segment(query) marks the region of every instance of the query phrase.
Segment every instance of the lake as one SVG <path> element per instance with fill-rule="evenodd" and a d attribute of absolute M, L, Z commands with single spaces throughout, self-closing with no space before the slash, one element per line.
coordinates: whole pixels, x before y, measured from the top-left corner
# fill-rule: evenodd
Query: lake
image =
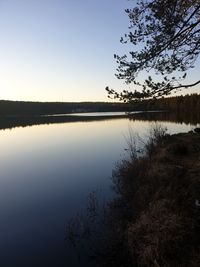
<path fill-rule="evenodd" d="M 85 209 L 87 196 L 94 190 L 100 192 L 101 199 L 107 199 L 112 196 L 111 185 L 111 174 L 116 162 L 124 158 L 126 154 L 125 150 L 127 147 L 126 138 L 129 127 L 145 138 L 152 122 L 140 118 L 132 120 L 125 118 L 114 118 L 116 119 L 71 122 L 29 126 L 0 130 L 0 145 L 1 149 L 0 160 L 0 259 L 0 266 L 6 267 L 27 266 L 60 266 L 86 266 L 77 259 L 76 254 L 65 240 L 65 226 L 69 219 L 78 212 Z M 192 123 L 179 123 L 166 120 L 161 122 L 163 126 L 167 127 L 169 133 L 186 132 L 195 127 Z"/>

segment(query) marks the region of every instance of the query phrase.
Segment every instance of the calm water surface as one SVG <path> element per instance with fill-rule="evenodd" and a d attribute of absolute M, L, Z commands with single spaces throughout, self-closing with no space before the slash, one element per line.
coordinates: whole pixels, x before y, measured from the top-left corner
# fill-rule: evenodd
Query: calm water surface
<path fill-rule="evenodd" d="M 112 170 L 116 162 L 123 158 L 125 154 L 124 150 L 127 146 L 125 139 L 129 127 L 145 137 L 151 123 L 147 121 L 130 121 L 126 119 L 117 119 L 113 120 L 44 125 L 0 131 L 0 206 L 0 266 L 6 267 L 25 266 L 60 266 L 86 266 L 78 262 L 74 252 L 64 240 L 65 236 L 65 226 L 70 217 L 85 207 L 88 194 L 95 189 L 101 191 L 101 197 L 106 199 L 112 195 L 110 188 Z M 167 127 L 169 133 L 184 132 L 190 130 L 193 125 L 179 124 L 166 122 L 162 124 Z"/>

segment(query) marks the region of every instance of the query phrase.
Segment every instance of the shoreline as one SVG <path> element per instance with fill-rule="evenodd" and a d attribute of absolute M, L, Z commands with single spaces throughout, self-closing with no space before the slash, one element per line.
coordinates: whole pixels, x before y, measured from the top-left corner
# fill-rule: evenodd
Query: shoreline
<path fill-rule="evenodd" d="M 108 120 L 113 119 L 128 118 L 128 116 L 126 115 L 106 116 L 77 116 L 71 115 L 61 116 L 57 115 L 59 116 L 6 116 L 0 117 L 0 129 L 6 129 L 18 127 L 24 127 L 36 125 L 49 124 L 63 123 L 72 122 L 88 122 L 93 121 Z"/>
<path fill-rule="evenodd" d="M 113 173 L 113 187 L 118 196 L 108 204 L 108 217 L 107 224 L 108 232 L 104 249 L 105 254 L 103 266 L 141 266 L 146 267 L 153 266 L 157 267 L 161 266 L 174 267 L 182 266 L 195 267 L 200 266 L 200 133 L 189 132 L 172 135 L 158 136 L 158 140 L 154 139 L 154 143 L 149 142 L 146 146 L 145 156 L 124 160 L 117 166 Z"/>
<path fill-rule="evenodd" d="M 144 121 L 165 122 L 176 122 L 182 124 L 182 123 L 194 125 L 198 127 L 200 120 L 199 114 L 195 114 L 191 113 L 188 114 L 182 113 L 181 114 L 168 111 L 169 112 L 155 111 L 138 111 L 131 114 L 128 113 L 111 115 L 99 112 L 100 115 L 96 116 L 92 115 L 92 116 L 86 113 L 84 114 L 78 115 L 78 113 L 74 114 L 73 113 L 69 114 L 41 115 L 14 115 L 0 116 L 0 129 L 9 129 L 17 127 L 23 127 L 36 125 L 49 124 L 61 123 L 74 122 L 85 122 L 109 120 L 126 118 L 131 121 L 138 120 Z"/>

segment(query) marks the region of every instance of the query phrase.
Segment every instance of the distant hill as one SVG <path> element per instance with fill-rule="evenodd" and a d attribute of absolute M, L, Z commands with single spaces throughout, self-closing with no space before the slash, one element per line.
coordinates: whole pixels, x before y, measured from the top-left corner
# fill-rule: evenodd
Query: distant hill
<path fill-rule="evenodd" d="M 68 113 L 91 112 L 96 112 L 127 111 L 131 111 L 131 107 L 129 104 L 121 103 L 98 102 L 34 102 L 16 101 L 0 100 L 0 116 L 28 116 L 41 115 L 64 114 Z"/>
<path fill-rule="evenodd" d="M 146 100 L 136 100 L 131 103 L 101 102 L 34 102 L 16 101 L 0 100 L 0 116 L 28 116 L 60 114 L 64 114 L 86 112 L 98 112 L 137 111 L 148 111 L 153 110 L 168 111 L 172 111 L 178 113 L 188 112 L 198 114 L 200 113 L 200 94 L 192 94 L 190 95 L 169 97 L 165 98 Z"/>

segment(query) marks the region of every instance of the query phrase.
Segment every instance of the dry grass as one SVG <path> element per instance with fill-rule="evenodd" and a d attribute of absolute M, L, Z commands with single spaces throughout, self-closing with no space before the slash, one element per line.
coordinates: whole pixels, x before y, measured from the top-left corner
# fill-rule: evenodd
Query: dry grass
<path fill-rule="evenodd" d="M 95 195 L 91 194 L 88 207 L 89 215 L 85 225 L 87 227 L 80 227 L 79 217 L 69 225 L 69 238 L 76 241 L 74 244 L 86 236 L 87 240 L 91 240 L 101 244 L 101 250 L 95 252 L 96 266 L 124 267 L 200 267 L 200 134 L 196 133 L 181 134 L 170 136 L 161 128 L 157 126 L 156 130 L 152 130 L 149 140 L 143 147 L 143 153 L 138 153 L 138 149 L 133 146 L 137 143 L 133 137 L 133 143 L 129 145 L 130 151 L 130 157 L 118 164 L 113 172 L 113 187 L 118 196 L 106 206 L 104 218 L 100 226 L 96 212 L 98 208 Z M 91 234 L 91 229 L 96 229 L 99 225 L 103 231 L 100 236 Z M 92 227 L 88 227 L 92 221 Z M 85 229 L 81 233 L 80 229 Z"/>
<path fill-rule="evenodd" d="M 119 196 L 115 203 L 115 209 L 118 209 L 120 215 L 117 218 L 117 226 L 124 245 L 123 250 L 128 250 L 124 259 L 123 263 L 129 262 L 128 266 L 140 266 L 147 267 L 152 266 L 179 267 L 200 266 L 200 208 L 196 204 L 200 198 L 200 135 L 194 133 L 182 134 L 170 136 L 166 135 L 162 132 L 156 136 L 154 131 L 151 137 L 145 148 L 147 153 L 142 157 L 132 157 L 129 161 L 125 160 L 119 164 L 113 174 L 114 187 Z M 116 203 L 121 203 L 118 208 Z M 116 262 L 116 266 L 120 266 Z"/>

